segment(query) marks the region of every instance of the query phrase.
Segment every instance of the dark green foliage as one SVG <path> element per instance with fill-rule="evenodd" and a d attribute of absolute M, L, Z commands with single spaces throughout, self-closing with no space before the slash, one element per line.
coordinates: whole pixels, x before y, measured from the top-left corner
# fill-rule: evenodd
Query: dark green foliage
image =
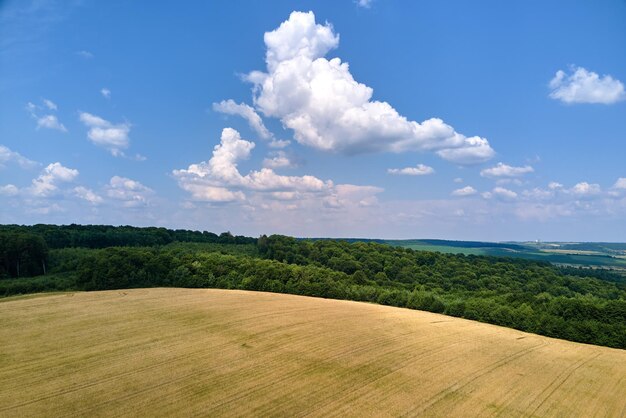
<path fill-rule="evenodd" d="M 0 279 L 7 277 L 29 277 L 46 274 L 47 270 L 68 271 L 72 270 L 71 266 L 84 251 L 78 250 L 88 248 L 128 247 L 173 245 L 182 242 L 206 245 L 209 251 L 223 251 L 223 244 L 231 245 L 226 252 L 251 255 L 259 254 L 256 248 L 257 239 L 243 236 L 233 236 L 229 231 L 218 235 L 206 231 L 172 230 L 154 227 L 142 228 L 127 226 L 116 227 L 103 225 L 68 225 L 62 226 L 38 224 L 33 226 L 0 225 Z M 48 248 L 60 250 L 65 250 L 55 254 L 52 266 L 48 266 Z M 241 251 L 232 249 L 232 246 L 242 246 Z"/>
<path fill-rule="evenodd" d="M 163 245 L 175 242 L 190 242 L 236 244 L 255 244 L 257 239 L 241 236 L 233 236 L 229 231 L 218 235 L 207 231 L 173 230 L 164 228 L 150 227 L 141 228 L 130 226 L 87 225 L 62 225 L 62 226 L 38 224 L 32 226 L 4 225 L 0 226 L 0 232 L 25 232 L 41 236 L 52 249 L 73 247 L 92 248 L 105 248 L 115 246 L 148 246 Z"/>
<path fill-rule="evenodd" d="M 626 271 L 603 268 L 568 267 L 562 266 L 559 267 L 559 271 L 564 274 L 569 275 L 583 277 L 592 277 L 607 281 L 626 284 Z"/>
<path fill-rule="evenodd" d="M 244 289 L 363 301 L 430 311 L 487 322 L 569 340 L 626 348 L 626 291 L 623 285 L 600 271 L 559 268 L 548 263 L 518 259 L 417 251 L 372 242 L 320 240 L 302 240 L 281 236 L 262 236 L 258 239 L 184 231 L 122 227 L 118 232 L 110 232 L 112 227 L 64 227 L 36 226 L 31 230 L 25 227 L 5 227 L 1 249 L 25 241 L 30 262 L 22 259 L 21 266 L 30 265 L 35 268 L 41 236 L 58 236 L 103 228 L 104 234 L 120 237 L 134 229 L 138 237 L 126 236 L 123 246 L 94 249 L 68 247 L 49 251 L 48 276 L 0 280 L 0 295 L 59 290 L 98 290 L 158 286 Z M 148 240 L 150 245 L 136 246 L 143 240 Z M 91 238 L 83 237 L 80 242 L 94 242 Z"/>
<path fill-rule="evenodd" d="M 0 280 L 0 297 L 5 296 L 9 296 L 33 293 L 58 291 L 79 290 L 74 274 L 63 273 L 65 274 L 51 274 L 29 278 L 20 278 Z"/>
<path fill-rule="evenodd" d="M 546 335 L 578 341 L 626 348 L 626 292 L 622 284 L 601 280 L 615 277 L 594 270 L 593 277 L 584 277 L 584 271 L 558 268 L 548 263 L 519 259 L 427 252 L 383 245 L 373 242 L 354 242 L 323 240 L 308 241 L 279 236 L 270 236 L 264 240 L 265 257 L 306 266 L 319 266 L 346 273 L 354 271 L 350 279 L 349 299 L 372 301 L 383 304 L 420 309 L 497 324 Z"/>
<path fill-rule="evenodd" d="M 41 236 L 32 233 L 20 231 L 6 231 L 0 230 L 0 278 L 7 277 L 29 277 L 46 273 L 46 267 L 48 260 L 48 246 Z"/>

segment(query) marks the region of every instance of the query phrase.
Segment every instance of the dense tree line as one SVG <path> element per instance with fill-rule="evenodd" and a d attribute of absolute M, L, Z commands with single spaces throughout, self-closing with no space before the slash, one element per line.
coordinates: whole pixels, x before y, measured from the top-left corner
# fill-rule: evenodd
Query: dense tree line
<path fill-rule="evenodd" d="M 44 239 L 39 235 L 27 232 L 7 230 L 7 231 L 0 230 L 0 278 L 5 277 L 27 277 L 45 274 L 48 260 L 48 247 Z"/>
<path fill-rule="evenodd" d="M 220 243 L 176 242 L 165 245 L 114 247 L 100 249 L 68 248 L 49 250 L 49 275 L 28 279 L 0 279 L 0 295 L 56 290 L 97 290 L 156 286 L 205 287 L 258 290 L 370 302 L 435 312 L 487 322 L 569 340 L 626 348 L 626 288 L 624 284 L 603 280 L 600 274 L 596 277 L 581 277 L 583 272 L 557 268 L 549 263 L 515 259 L 418 251 L 370 242 L 348 242 L 332 240 L 302 240 L 281 236 L 262 236 L 252 244 Z"/>
<path fill-rule="evenodd" d="M 252 244 L 256 242 L 255 238 L 240 236 L 234 236 L 229 232 L 225 232 L 219 235 L 205 231 L 177 230 L 155 227 L 144 227 L 97 225 L 52 225 L 38 224 L 33 226 L 11 225 L 0 225 L 0 233 L 26 233 L 40 236 L 51 249 L 66 248 L 70 247 L 77 248 L 105 248 L 115 246 L 145 246 L 164 245 L 174 242 L 187 242 L 237 244 Z"/>
<path fill-rule="evenodd" d="M 584 271 L 557 268 L 548 263 L 529 260 L 417 251 L 371 243 L 349 243 L 338 241 L 309 241 L 280 236 L 272 236 L 259 239 L 259 251 L 264 257 L 286 263 L 329 268 L 349 275 L 355 283 L 380 289 L 382 293 L 377 302 L 391 305 L 422 309 L 507 326 L 560 338 L 626 348 L 626 288 L 623 284 L 599 280 L 608 277 L 599 272 L 595 272 L 596 277 L 583 277 Z M 428 300 L 428 303 L 416 303 L 415 300 Z"/>
<path fill-rule="evenodd" d="M 118 246 L 123 247 L 138 247 L 167 245 L 179 242 L 210 244 L 256 245 L 256 238 L 241 236 L 234 236 L 229 232 L 225 232 L 218 235 L 207 231 L 173 230 L 164 228 L 150 227 L 143 228 L 128 226 L 86 225 L 50 225 L 39 224 L 31 226 L 11 225 L 0 225 L 0 280 L 4 277 L 31 277 L 46 273 L 49 249 L 78 248 L 89 248 L 94 249 Z"/>
<path fill-rule="evenodd" d="M 558 269 L 562 274 L 584 277 L 592 277 L 607 281 L 626 284 L 626 272 L 605 268 L 574 267 L 570 266 L 559 266 Z"/>

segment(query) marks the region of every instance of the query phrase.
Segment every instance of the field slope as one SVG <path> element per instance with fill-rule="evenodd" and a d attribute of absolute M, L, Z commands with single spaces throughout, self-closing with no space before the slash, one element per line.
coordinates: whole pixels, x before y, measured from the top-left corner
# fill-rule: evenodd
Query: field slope
<path fill-rule="evenodd" d="M 200 289 L 140 289 L 134 290 L 62 294 L 1 301 L 0 310 L 0 416 L 118 416 L 123 414 L 148 416 L 239 415 L 270 416 L 556 416 L 626 416 L 626 351 L 557 340 L 481 323 L 435 314 L 370 304 L 255 292 Z"/>

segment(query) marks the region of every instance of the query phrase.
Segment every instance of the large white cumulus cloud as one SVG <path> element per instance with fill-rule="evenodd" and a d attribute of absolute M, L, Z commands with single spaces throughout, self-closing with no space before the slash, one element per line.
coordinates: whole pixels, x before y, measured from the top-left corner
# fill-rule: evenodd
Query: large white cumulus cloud
<path fill-rule="evenodd" d="M 420 123 L 412 121 L 401 115 L 387 102 L 372 100 L 373 89 L 354 80 L 347 63 L 338 58 L 326 59 L 325 55 L 339 45 L 339 35 L 335 34 L 330 24 L 317 24 L 313 13 L 292 12 L 288 20 L 282 23 L 278 29 L 265 34 L 267 72 L 251 72 L 246 79 L 254 84 L 254 104 L 265 116 L 279 118 L 284 125 L 294 131 L 294 137 L 299 143 L 322 150 L 354 154 L 368 152 L 378 152 L 435 151 L 441 158 L 461 164 L 472 164 L 487 161 L 496 154 L 485 138 L 464 136 L 438 118 L 432 118 Z"/>

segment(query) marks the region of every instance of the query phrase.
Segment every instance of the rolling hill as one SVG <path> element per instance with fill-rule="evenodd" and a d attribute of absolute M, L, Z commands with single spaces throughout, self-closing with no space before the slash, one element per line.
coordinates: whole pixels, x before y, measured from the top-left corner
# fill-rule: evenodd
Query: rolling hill
<path fill-rule="evenodd" d="M 156 416 L 243 416 L 364 416 L 624 416 L 626 412 L 626 351 L 564 341 L 443 315 L 372 304 L 258 292 L 206 289 L 168 289 L 154 288 L 7 298 L 0 302 L 0 416 L 108 416 L 131 415 Z"/>

